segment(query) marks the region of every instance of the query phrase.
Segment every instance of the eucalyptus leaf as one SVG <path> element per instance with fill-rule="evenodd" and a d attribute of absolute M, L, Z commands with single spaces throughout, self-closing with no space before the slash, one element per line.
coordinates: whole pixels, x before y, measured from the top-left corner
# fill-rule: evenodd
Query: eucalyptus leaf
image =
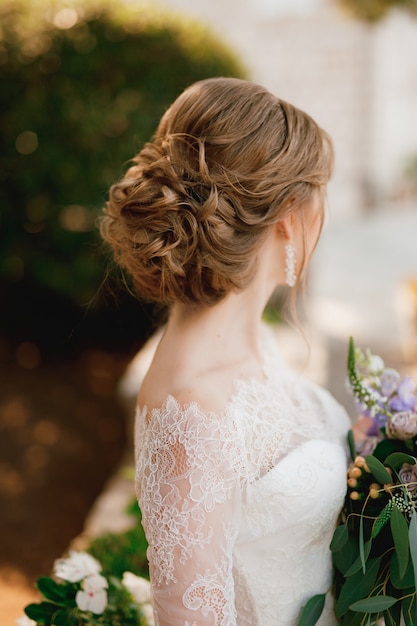
<path fill-rule="evenodd" d="M 364 575 L 366 572 L 366 560 L 365 555 L 364 532 L 364 519 L 362 514 L 360 518 L 359 531 L 359 551 L 362 568 Z"/>
<path fill-rule="evenodd" d="M 391 608 L 385 610 L 383 614 L 384 614 L 385 626 L 398 626 L 401 622 L 401 601 L 397 601 Z"/>
<path fill-rule="evenodd" d="M 414 586 L 414 572 L 412 563 L 409 558 L 408 563 L 407 569 L 403 577 L 400 576 L 400 566 L 397 552 L 393 550 L 392 556 L 390 562 L 390 577 L 392 585 L 397 589 L 406 589 Z"/>
<path fill-rule="evenodd" d="M 356 456 L 356 446 L 354 437 L 352 429 L 351 428 L 348 432 L 347 439 L 351 458 L 354 460 Z"/>
<path fill-rule="evenodd" d="M 326 594 L 318 594 L 309 599 L 309 600 L 303 608 L 299 621 L 298 620 L 297 626 L 314 626 L 317 622 L 321 615 L 324 607 L 325 602 Z"/>
<path fill-rule="evenodd" d="M 390 474 L 384 466 L 376 457 L 372 455 L 367 455 L 366 460 L 367 464 L 372 473 L 375 478 L 379 483 L 384 484 L 392 482 L 392 478 Z"/>
<path fill-rule="evenodd" d="M 402 452 L 394 452 L 385 459 L 384 464 L 389 466 L 393 469 L 396 470 L 400 469 L 403 464 L 406 463 L 412 465 L 416 464 L 416 458 L 412 456 Z"/>
<path fill-rule="evenodd" d="M 402 580 L 406 572 L 409 558 L 409 538 L 408 525 L 403 514 L 400 511 L 397 506 L 394 506 L 391 514 L 390 521 L 391 529 L 394 541 L 396 551 L 398 555 L 399 567 L 399 573 Z"/>
<path fill-rule="evenodd" d="M 355 612 L 351 611 L 348 611 L 343 617 L 343 619 L 341 623 L 343 623 L 343 626 L 364 626 L 363 621 L 363 615 L 360 613 Z"/>
<path fill-rule="evenodd" d="M 412 562 L 414 571 L 414 575 L 415 587 L 417 587 L 417 513 L 415 509 L 412 515 L 408 533 L 409 537 L 409 541 L 411 557 Z"/>
<path fill-rule="evenodd" d="M 349 608 L 353 611 L 367 613 L 377 613 L 385 610 L 393 606 L 399 599 L 389 596 L 378 595 L 380 596 L 373 596 L 359 600 L 351 604 Z"/>
<path fill-rule="evenodd" d="M 361 553 L 358 557 L 345 573 L 345 577 L 347 578 L 357 573 L 358 571 L 363 570 L 363 562 L 367 560 L 372 546 L 372 541 L 368 540 L 364 546 L 364 552 L 362 556 Z"/>
<path fill-rule="evenodd" d="M 346 523 L 337 527 L 334 532 L 330 545 L 331 551 L 336 552 L 343 548 L 347 541 L 348 541 L 349 535 L 347 524 Z"/>
<path fill-rule="evenodd" d="M 333 562 L 336 568 L 339 572 L 345 576 L 347 572 L 352 565 L 359 556 L 359 549 L 357 541 L 353 536 L 349 536 L 347 541 L 339 551 L 333 553 Z"/>
<path fill-rule="evenodd" d="M 413 595 L 405 596 L 402 600 L 402 614 L 406 626 L 415 626 L 414 615 L 415 611 L 416 599 L 416 594 L 414 593 Z"/>
<path fill-rule="evenodd" d="M 373 590 L 381 561 L 381 557 L 368 560 L 367 572 L 365 576 L 361 570 L 347 579 L 344 584 L 339 595 L 335 608 L 337 617 L 341 617 L 348 611 L 350 606 L 357 601 L 367 597 Z"/>
<path fill-rule="evenodd" d="M 405 454 L 408 453 L 407 448 L 404 442 L 399 440 L 388 439 L 384 439 L 378 443 L 376 447 L 373 451 L 373 456 L 380 460 L 383 463 L 385 463 L 385 459 L 392 454 L 403 450 Z"/>

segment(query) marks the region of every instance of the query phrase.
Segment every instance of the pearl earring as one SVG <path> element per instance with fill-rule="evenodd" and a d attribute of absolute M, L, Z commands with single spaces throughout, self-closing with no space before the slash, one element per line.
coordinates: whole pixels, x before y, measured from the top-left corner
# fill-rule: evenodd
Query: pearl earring
<path fill-rule="evenodd" d="M 295 266 L 295 248 L 292 243 L 288 243 L 285 247 L 286 255 L 285 269 L 287 286 L 288 284 L 289 288 L 294 286 L 296 281 Z"/>

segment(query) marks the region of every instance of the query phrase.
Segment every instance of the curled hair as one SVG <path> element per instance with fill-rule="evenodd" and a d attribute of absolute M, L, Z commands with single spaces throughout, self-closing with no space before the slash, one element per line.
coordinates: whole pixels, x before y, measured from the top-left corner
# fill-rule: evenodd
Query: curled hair
<path fill-rule="evenodd" d="M 326 185 L 331 172 L 333 154 L 330 138 L 308 115 L 274 96 L 261 86 L 235 78 L 215 78 L 197 82 L 183 92 L 165 113 L 152 140 L 132 159 L 132 165 L 122 180 L 111 187 L 108 201 L 100 224 L 102 236 L 113 248 L 115 259 L 131 276 L 138 293 L 150 300 L 163 303 L 214 304 L 230 292 L 244 289 L 254 276 L 258 250 L 272 226 L 311 198 L 314 191 Z"/>

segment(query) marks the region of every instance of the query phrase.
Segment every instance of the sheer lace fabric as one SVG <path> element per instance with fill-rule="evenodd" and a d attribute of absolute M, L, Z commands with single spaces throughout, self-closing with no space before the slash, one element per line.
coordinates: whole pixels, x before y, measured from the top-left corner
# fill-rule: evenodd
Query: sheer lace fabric
<path fill-rule="evenodd" d="M 148 414 L 146 407 L 138 411 L 136 425 L 137 491 L 149 546 L 148 553 L 152 583 L 155 618 L 158 626 L 271 626 L 295 624 L 300 608 L 311 595 L 328 591 L 331 578 L 330 540 L 345 491 L 346 455 L 343 442 L 350 423 L 343 409 L 323 390 L 304 380 L 287 368 L 274 350 L 269 349 L 265 363 L 266 380 L 237 381 L 233 395 L 223 415 L 207 413 L 194 403 L 183 407 L 170 395 L 162 407 Z M 325 626 L 336 623 L 330 602 L 318 624 Z"/>

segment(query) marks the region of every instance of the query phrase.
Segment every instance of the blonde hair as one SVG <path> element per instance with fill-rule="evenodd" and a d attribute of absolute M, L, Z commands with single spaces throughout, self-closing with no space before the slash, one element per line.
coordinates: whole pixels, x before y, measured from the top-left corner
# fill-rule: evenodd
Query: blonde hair
<path fill-rule="evenodd" d="M 102 236 L 112 247 L 115 259 L 131 276 L 139 294 L 149 300 L 169 304 L 176 302 L 213 305 L 230 292 L 244 289 L 254 276 L 258 250 L 272 226 L 311 198 L 313 193 L 326 185 L 331 173 L 333 153 L 330 138 L 307 114 L 274 96 L 261 86 L 235 78 L 214 78 L 195 83 L 183 92 L 165 113 L 152 140 L 133 159 L 133 164 L 121 181 L 112 186 L 100 225 Z"/>

